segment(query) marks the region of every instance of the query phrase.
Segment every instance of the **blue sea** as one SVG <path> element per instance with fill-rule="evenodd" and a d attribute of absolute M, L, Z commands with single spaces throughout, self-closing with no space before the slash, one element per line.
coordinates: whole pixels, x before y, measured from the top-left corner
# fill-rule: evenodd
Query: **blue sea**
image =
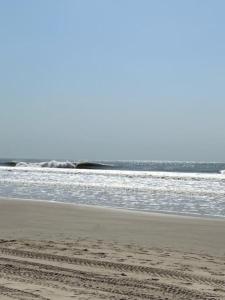
<path fill-rule="evenodd" d="M 82 205 L 91 205 L 132 210 L 200 216 L 215 217 L 225 217 L 225 163 L 211 162 L 185 162 L 163 161 L 102 161 L 85 163 L 81 163 L 73 160 L 66 161 L 44 160 L 46 161 L 34 160 L 28 160 L 0 159 L 0 197 L 5 197 L 21 199 L 28 199 L 43 200 L 77 204 Z"/>

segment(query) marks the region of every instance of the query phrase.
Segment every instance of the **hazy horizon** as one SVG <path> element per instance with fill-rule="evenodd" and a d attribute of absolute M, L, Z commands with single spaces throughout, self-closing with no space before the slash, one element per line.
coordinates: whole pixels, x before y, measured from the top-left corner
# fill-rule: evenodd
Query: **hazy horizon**
<path fill-rule="evenodd" d="M 1 65 L 0 78 L 0 103 L 1 107 L 0 128 L 1 141 L 0 145 L 0 158 L 74 159 L 81 160 L 131 160 L 202 161 L 225 162 L 225 91 L 224 87 L 225 71 L 225 22 L 224 18 L 225 2 L 221 0 L 212 1 L 194 0 L 185 2 L 175 1 L 119 1 L 87 0 L 67 1 L 47 0 L 34 1 L 23 0 L 17 1 L 0 1 L 0 61 Z"/>
<path fill-rule="evenodd" d="M 183 163 L 210 164 L 225 164 L 225 161 L 213 161 L 195 160 L 197 161 L 189 160 L 168 160 L 162 159 L 164 160 L 156 159 L 148 159 L 150 160 L 142 159 L 92 159 L 86 158 L 66 157 L 41 157 L 37 158 L 33 157 L 0 157 L 0 161 L 9 162 L 15 161 L 18 162 L 24 162 L 28 161 L 28 162 L 32 161 L 37 162 L 35 161 L 42 162 L 49 161 L 64 162 L 68 161 L 69 162 L 124 162 L 124 163 L 128 162 L 132 162 L 151 163 L 165 163 Z"/>

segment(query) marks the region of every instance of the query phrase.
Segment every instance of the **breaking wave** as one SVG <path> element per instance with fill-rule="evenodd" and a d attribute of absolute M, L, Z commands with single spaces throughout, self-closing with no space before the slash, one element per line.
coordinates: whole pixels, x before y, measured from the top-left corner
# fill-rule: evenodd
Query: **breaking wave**
<path fill-rule="evenodd" d="M 112 166 L 104 164 L 88 162 L 77 162 L 79 163 L 68 161 L 60 161 L 50 160 L 52 161 L 40 162 L 21 162 L 11 161 L 6 163 L 5 165 L 13 167 L 28 167 L 47 168 L 56 168 L 75 169 L 107 169 L 112 168 Z"/>
<path fill-rule="evenodd" d="M 225 170 L 221 170 L 220 173 L 223 175 L 225 175 Z"/>
<path fill-rule="evenodd" d="M 38 167 L 55 168 L 76 168 L 76 164 L 69 161 L 61 162 L 53 160 L 52 161 L 36 163 L 18 162 L 14 165 L 17 167 Z"/>

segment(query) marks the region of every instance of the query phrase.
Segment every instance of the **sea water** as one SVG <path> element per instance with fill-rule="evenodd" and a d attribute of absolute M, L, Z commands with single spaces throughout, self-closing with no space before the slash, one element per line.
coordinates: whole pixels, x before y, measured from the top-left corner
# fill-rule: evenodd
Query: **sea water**
<path fill-rule="evenodd" d="M 217 217 L 225 217 L 225 163 L 168 162 L 136 161 L 119 161 L 97 162 L 109 166 L 105 169 L 100 165 L 100 170 L 96 164 L 96 169 L 77 169 L 75 161 L 47 161 L 43 162 L 35 160 L 17 161 L 0 160 L 0 197 L 43 200 L 53 201 L 86 205 L 91 205 L 144 211 L 191 215 Z"/>

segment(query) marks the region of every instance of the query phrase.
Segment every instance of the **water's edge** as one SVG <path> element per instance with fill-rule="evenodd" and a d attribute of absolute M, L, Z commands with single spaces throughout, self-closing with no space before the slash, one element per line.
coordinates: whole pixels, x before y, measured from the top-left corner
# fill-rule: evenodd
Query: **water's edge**
<path fill-rule="evenodd" d="M 84 208 L 102 211 L 102 212 L 106 211 L 110 211 L 116 213 L 132 214 L 157 217 L 168 217 L 181 219 L 206 220 L 212 221 L 214 220 L 221 221 L 225 221 L 225 217 L 215 216 L 206 216 L 190 214 L 176 214 L 172 212 L 162 211 L 154 212 L 156 211 L 147 211 L 130 209 L 126 209 L 118 207 L 101 206 L 97 205 L 79 204 L 60 201 L 53 201 L 41 199 L 18 198 L 6 197 L 0 197 L 0 202 L 10 201 L 12 202 L 16 201 L 16 203 L 22 202 L 31 203 L 37 204 L 38 202 L 50 205 L 56 205 L 69 206 L 74 209 L 79 208 Z"/>

